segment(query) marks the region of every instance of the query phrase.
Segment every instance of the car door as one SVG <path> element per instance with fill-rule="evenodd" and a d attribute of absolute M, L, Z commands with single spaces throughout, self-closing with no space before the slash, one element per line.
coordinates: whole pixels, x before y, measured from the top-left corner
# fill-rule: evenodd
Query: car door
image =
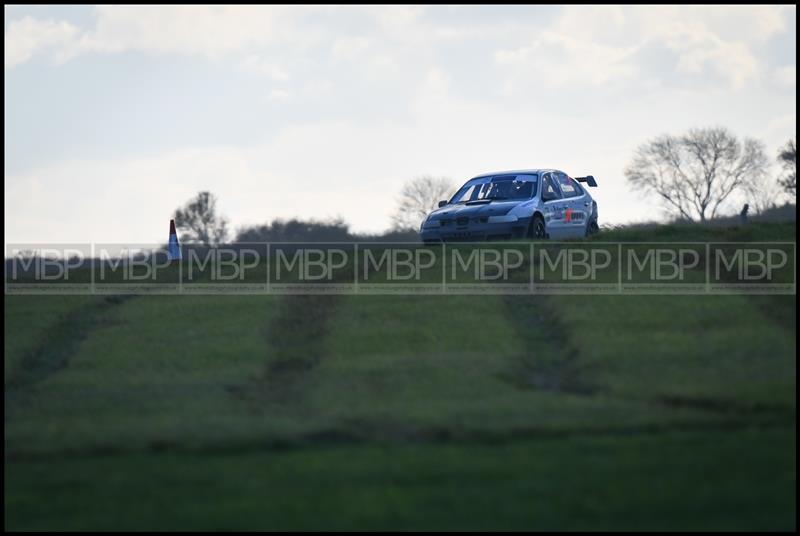
<path fill-rule="evenodd" d="M 555 175 L 558 181 L 566 207 L 566 211 L 564 217 L 564 236 L 567 238 L 577 238 L 585 236 L 588 213 L 591 209 L 591 202 L 589 197 L 581 186 L 573 179 L 562 172 L 557 172 Z"/>
<path fill-rule="evenodd" d="M 546 231 L 550 239 L 558 240 L 566 238 L 569 234 L 568 230 L 565 226 L 566 211 L 568 207 L 567 203 L 564 199 L 555 173 L 548 172 L 543 175 L 542 182 L 542 209 L 544 213 Z"/>

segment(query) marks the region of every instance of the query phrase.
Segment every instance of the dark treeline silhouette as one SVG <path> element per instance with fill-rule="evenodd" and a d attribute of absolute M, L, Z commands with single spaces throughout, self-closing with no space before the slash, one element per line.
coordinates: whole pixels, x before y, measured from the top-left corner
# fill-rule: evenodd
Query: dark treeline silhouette
<path fill-rule="evenodd" d="M 339 218 L 328 221 L 304 220 L 295 219 L 285 220 L 278 219 L 270 223 L 242 228 L 237 234 L 234 242 L 285 242 L 308 241 L 334 242 L 339 241 L 351 241 L 351 235 L 348 225 L 343 219 Z"/>
<path fill-rule="evenodd" d="M 259 242 L 419 242 L 419 234 L 414 230 L 391 230 L 383 233 L 373 234 L 354 233 L 350 230 L 349 225 L 341 217 L 327 221 L 291 219 L 287 220 L 278 219 L 266 224 L 246 227 L 240 229 L 235 238 L 235 243 Z"/>
<path fill-rule="evenodd" d="M 354 233 L 350 229 L 349 224 L 339 217 L 326 220 L 304 219 L 276 219 L 268 223 L 246 226 L 239 229 L 233 240 L 229 240 L 227 225 L 228 220 L 217 212 L 217 199 L 214 194 L 205 191 L 200 192 L 182 207 L 176 210 L 174 217 L 181 235 L 180 239 L 184 251 L 193 250 L 200 252 L 207 250 L 209 246 L 273 242 L 418 242 L 419 238 L 415 228 L 393 228 L 383 233 L 371 234 Z"/>

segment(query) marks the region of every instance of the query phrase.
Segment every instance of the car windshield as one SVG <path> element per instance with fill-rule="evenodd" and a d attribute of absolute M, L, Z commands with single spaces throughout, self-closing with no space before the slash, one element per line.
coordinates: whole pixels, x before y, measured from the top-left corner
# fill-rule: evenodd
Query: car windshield
<path fill-rule="evenodd" d="M 522 174 L 518 175 L 503 175 L 470 180 L 456 193 L 450 201 L 451 204 L 460 203 L 466 203 L 472 201 L 515 200 L 530 199 L 536 195 L 538 180 L 538 174 Z"/>

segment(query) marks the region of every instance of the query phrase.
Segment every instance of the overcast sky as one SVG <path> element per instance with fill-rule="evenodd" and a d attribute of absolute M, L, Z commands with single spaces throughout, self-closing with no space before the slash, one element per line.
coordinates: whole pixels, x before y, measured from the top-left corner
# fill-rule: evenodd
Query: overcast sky
<path fill-rule="evenodd" d="M 757 137 L 765 143 L 770 157 L 796 132 L 796 6 L 677 7 L 165 7 L 5 7 L 5 104 L 5 242 L 163 242 L 173 210 L 202 188 L 213 191 L 234 227 L 291 217 L 316 218 L 343 216 L 357 232 L 386 230 L 402 182 L 420 174 L 445 175 L 460 184 L 473 175 L 496 170 L 554 166 L 574 175 L 594 174 L 601 186 L 595 191 L 602 225 L 663 218 L 657 206 L 626 189 L 623 172 L 636 146 L 657 135 L 700 126 L 726 126 L 738 135 Z"/>

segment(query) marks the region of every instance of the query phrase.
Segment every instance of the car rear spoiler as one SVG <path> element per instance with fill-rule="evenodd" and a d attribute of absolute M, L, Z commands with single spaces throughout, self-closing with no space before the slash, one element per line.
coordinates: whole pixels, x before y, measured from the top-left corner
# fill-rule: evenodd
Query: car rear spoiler
<path fill-rule="evenodd" d="M 581 177 L 575 177 L 575 179 L 579 182 L 587 183 L 590 187 L 597 187 L 597 183 L 592 175 L 587 175 L 589 176 Z"/>

